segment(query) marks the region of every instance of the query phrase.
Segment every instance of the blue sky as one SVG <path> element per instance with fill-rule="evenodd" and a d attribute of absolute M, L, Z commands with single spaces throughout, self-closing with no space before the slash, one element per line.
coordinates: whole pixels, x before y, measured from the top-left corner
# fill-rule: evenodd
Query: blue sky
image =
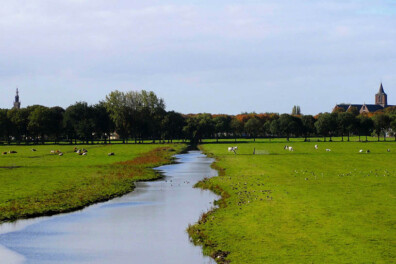
<path fill-rule="evenodd" d="M 294 105 L 300 105 L 303 113 L 308 114 L 330 111 L 336 103 L 374 103 L 374 96 L 382 80 L 390 104 L 396 104 L 396 1 L 383 0 L 315 1 L 310 0 L 276 1 L 206 1 L 178 1 L 160 0 L 133 1 L 37 0 L 3 0 L 0 7 L 0 108 L 11 108 L 16 86 L 19 86 L 22 106 L 37 104 L 66 107 L 77 101 L 96 103 L 113 90 L 152 90 L 165 99 L 167 109 L 187 113 L 203 112 L 237 114 L 243 111 L 270 112 L 290 112 Z"/>

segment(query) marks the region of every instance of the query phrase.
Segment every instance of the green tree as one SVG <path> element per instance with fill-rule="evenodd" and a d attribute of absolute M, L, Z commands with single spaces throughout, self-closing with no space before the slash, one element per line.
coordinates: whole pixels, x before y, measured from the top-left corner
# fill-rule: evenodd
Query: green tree
<path fill-rule="evenodd" d="M 11 123 L 11 133 L 18 143 L 24 139 L 27 144 L 28 136 L 28 129 L 27 129 L 29 121 L 28 117 L 29 117 L 30 110 L 26 108 L 23 108 L 19 109 L 12 109 L 8 111 L 7 112 L 7 116 Z"/>
<path fill-rule="evenodd" d="M 313 133 L 315 133 L 315 118 L 311 115 L 304 115 L 301 117 L 302 127 L 302 132 L 305 138 L 305 141 L 307 141 L 307 137 Z"/>
<path fill-rule="evenodd" d="M 317 130 L 317 132 L 323 136 L 325 142 L 327 136 L 330 137 L 330 141 L 332 140 L 331 138 L 335 131 L 337 126 L 336 117 L 336 115 L 327 113 L 324 113 L 319 115 L 317 121 L 315 122 L 315 126 Z"/>
<path fill-rule="evenodd" d="M 246 122 L 244 126 L 245 130 L 249 135 L 251 137 L 253 137 L 255 143 L 255 138 L 256 138 L 260 130 L 261 124 L 259 120 L 255 117 L 254 117 L 252 118 L 251 118 Z"/>
<path fill-rule="evenodd" d="M 365 136 L 367 142 L 367 136 L 371 134 L 374 129 L 374 123 L 372 119 L 366 116 L 362 115 L 361 114 L 358 118 L 358 124 L 359 142 L 361 134 Z"/>
<path fill-rule="evenodd" d="M 0 109 L 0 137 L 4 140 L 6 140 L 9 144 L 10 142 L 11 126 L 11 122 L 8 117 L 7 115 L 8 109 Z"/>
<path fill-rule="evenodd" d="M 290 114 L 295 115 L 301 115 L 301 111 L 300 106 L 296 105 L 294 107 L 293 105 L 292 113 Z"/>
<path fill-rule="evenodd" d="M 51 112 L 48 107 L 40 106 L 36 106 L 29 114 L 29 118 L 28 129 L 31 135 L 34 135 L 35 139 L 35 141 L 37 144 L 40 138 L 41 140 L 44 145 L 45 137 L 49 133 L 51 124 Z"/>
<path fill-rule="evenodd" d="M 89 106 L 86 102 L 77 102 L 66 109 L 64 117 L 64 122 L 73 129 L 73 134 L 78 138 L 88 143 L 93 140 L 93 135 L 95 126 L 95 122 L 93 116 L 94 112 L 93 107 Z"/>
<path fill-rule="evenodd" d="M 231 119 L 230 124 L 230 129 L 233 134 L 235 141 L 236 143 L 237 141 L 237 137 L 241 137 L 242 135 L 244 126 L 243 123 L 236 118 L 235 117 Z"/>
<path fill-rule="evenodd" d="M 350 112 L 344 112 L 342 113 L 338 113 L 337 116 L 337 125 L 338 129 L 341 134 L 342 138 L 342 141 L 344 141 L 344 134 L 347 133 L 348 137 L 348 141 L 350 141 L 350 133 L 357 129 L 357 121 L 355 117 L 355 115 Z"/>
<path fill-rule="evenodd" d="M 229 132 L 230 128 L 230 123 L 231 119 L 229 116 L 221 115 L 214 118 L 213 119 L 215 134 L 217 143 L 218 142 L 219 136 L 222 135 L 226 134 Z"/>
<path fill-rule="evenodd" d="M 378 142 L 380 139 L 381 132 L 382 132 L 384 137 L 384 141 L 386 141 L 386 132 L 388 128 L 389 130 L 390 124 L 390 117 L 387 115 L 383 113 L 376 113 L 372 118 L 374 122 L 374 129 L 378 137 Z"/>

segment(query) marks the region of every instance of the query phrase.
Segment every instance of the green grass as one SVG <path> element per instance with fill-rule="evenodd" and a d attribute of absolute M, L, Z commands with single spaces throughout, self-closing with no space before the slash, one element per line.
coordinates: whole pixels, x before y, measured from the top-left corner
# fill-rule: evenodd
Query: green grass
<path fill-rule="evenodd" d="M 0 155 L 0 222 L 42 215 L 49 215 L 78 209 L 95 202 L 102 201 L 121 195 L 133 190 L 135 181 L 156 179 L 159 175 L 149 168 L 169 162 L 172 156 L 183 149 L 185 145 L 179 144 L 157 145 L 153 144 L 131 145 L 79 145 L 78 148 L 85 148 L 89 151 L 87 156 L 79 156 L 73 151 L 75 147 L 71 145 L 55 146 L 0 146 L 0 152 L 15 150 L 16 154 Z M 59 150 L 63 152 L 63 156 L 50 154 L 50 150 Z M 114 152 L 116 156 L 108 156 L 108 152 Z M 32 148 L 38 149 L 33 153 Z"/>
<path fill-rule="evenodd" d="M 268 139 L 255 142 L 220 144 L 206 143 L 201 146 L 205 152 L 217 158 L 216 168 L 220 168 L 220 176 L 201 182 L 198 187 L 211 189 L 223 196 L 218 209 L 203 215 L 198 224 L 190 227 L 188 231 L 196 244 L 203 245 L 205 253 L 214 257 L 221 263 L 396 263 L 396 145 L 393 141 L 364 143 L 358 142 L 287 142 L 283 140 L 273 140 L 277 143 L 268 143 Z M 227 146 L 238 146 L 238 155 L 227 152 Z M 283 145 L 292 145 L 295 151 L 290 152 L 283 149 Z M 267 155 L 252 155 L 254 148 Z M 371 153 L 359 153 L 360 149 L 370 149 Z M 319 146 L 318 150 L 313 149 L 315 144 Z M 326 147 L 332 152 L 325 152 Z M 392 152 L 386 152 L 389 147 Z"/>

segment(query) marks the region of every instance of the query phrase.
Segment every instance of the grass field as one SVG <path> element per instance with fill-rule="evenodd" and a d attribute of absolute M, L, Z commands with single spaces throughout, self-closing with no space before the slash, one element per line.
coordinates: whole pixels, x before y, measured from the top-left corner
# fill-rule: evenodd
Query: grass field
<path fill-rule="evenodd" d="M 215 167 L 219 169 L 220 176 L 201 182 L 198 187 L 212 189 L 224 197 L 219 203 L 220 208 L 203 215 L 198 224 L 190 227 L 188 231 L 196 244 L 203 245 L 205 253 L 214 257 L 220 263 L 392 263 L 396 263 L 396 145 L 393 141 L 364 143 L 358 142 L 287 142 L 279 139 L 271 143 L 260 141 L 255 142 L 215 144 L 211 142 L 200 146 L 205 152 L 218 158 Z M 228 146 L 238 146 L 237 155 L 227 152 Z M 283 149 L 284 145 L 291 145 L 295 151 L 290 152 Z M 370 150 L 369 154 L 359 153 L 359 149 Z M 260 155 L 252 155 L 254 147 Z M 314 147 L 315 143 L 320 147 L 317 151 Z M 326 147 L 332 151 L 326 152 Z M 392 152 L 387 152 L 388 147 Z"/>
<path fill-rule="evenodd" d="M 181 151 L 185 146 L 181 144 L 165 145 L 145 144 L 139 145 L 79 145 L 78 148 L 84 148 L 88 150 L 87 156 L 80 156 L 74 152 L 74 146 L 70 145 L 56 146 L 0 146 L 0 151 L 5 152 L 13 149 L 17 154 L 0 155 L 0 222 L 41 215 L 47 215 L 79 209 L 87 205 L 121 195 L 133 190 L 135 181 L 155 179 L 159 176 L 154 171 L 149 169 L 169 162 L 174 154 Z M 63 152 L 63 156 L 49 153 L 53 150 L 59 150 Z M 107 156 L 111 152 L 115 152 L 115 156 Z M 33 153 L 32 148 L 38 149 Z"/>

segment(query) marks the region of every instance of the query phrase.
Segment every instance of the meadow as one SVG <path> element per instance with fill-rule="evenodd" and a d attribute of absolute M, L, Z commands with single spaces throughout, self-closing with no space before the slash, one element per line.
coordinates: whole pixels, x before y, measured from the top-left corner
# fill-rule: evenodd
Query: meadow
<path fill-rule="evenodd" d="M 150 168 L 171 162 L 172 156 L 186 147 L 182 144 L 166 144 L 162 145 L 154 144 L 118 144 L 116 145 L 60 145 L 28 146 L 0 146 L 0 152 L 16 151 L 18 153 L 0 155 L 0 222 L 44 215 L 50 215 L 79 209 L 96 202 L 104 201 L 131 191 L 134 187 L 134 182 L 144 180 L 152 180 L 161 176 Z M 86 156 L 79 155 L 74 152 L 75 147 L 88 150 Z M 51 154 L 51 150 L 63 152 L 63 156 Z M 115 152 L 115 156 L 107 156 L 111 152 Z M 32 151 L 33 147 L 38 151 Z"/>
<path fill-rule="evenodd" d="M 382 142 L 309 142 L 278 140 L 257 140 L 241 143 L 208 141 L 200 146 L 205 153 L 218 159 L 213 167 L 219 170 L 219 176 L 198 183 L 197 187 L 213 190 L 224 198 L 217 202 L 219 208 L 204 214 L 196 225 L 190 226 L 188 231 L 195 244 L 202 245 L 205 253 L 215 258 L 220 263 L 396 263 L 396 143 L 392 141 Z M 228 152 L 227 147 L 238 146 L 237 154 Z M 293 146 L 294 151 L 283 150 L 285 145 Z M 258 155 L 253 155 L 254 148 Z M 316 143 L 319 149 L 313 148 Z"/>

